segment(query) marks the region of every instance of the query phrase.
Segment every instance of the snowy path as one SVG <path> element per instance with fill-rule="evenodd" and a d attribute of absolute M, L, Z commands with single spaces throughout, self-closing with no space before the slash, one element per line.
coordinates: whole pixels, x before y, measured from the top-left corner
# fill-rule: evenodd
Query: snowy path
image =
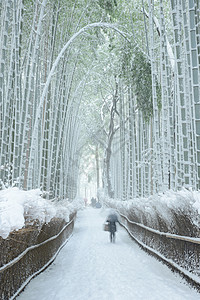
<path fill-rule="evenodd" d="M 125 230 L 118 226 L 118 230 L 115 244 L 109 243 L 108 233 L 102 230 L 102 225 L 105 219 L 106 215 L 105 211 L 88 208 L 79 212 L 75 226 L 74 233 L 69 241 L 61 251 L 55 261 L 48 269 L 32 280 L 25 290 L 16 300 L 95 300 L 165 300 L 191 300 L 200 299 L 200 295 L 184 283 L 179 276 L 172 273 L 168 268 L 158 261 L 141 250 L 131 239 Z"/>

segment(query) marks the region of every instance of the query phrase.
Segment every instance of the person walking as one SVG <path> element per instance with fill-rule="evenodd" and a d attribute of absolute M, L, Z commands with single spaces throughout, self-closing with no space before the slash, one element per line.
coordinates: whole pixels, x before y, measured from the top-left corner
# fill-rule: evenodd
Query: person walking
<path fill-rule="evenodd" d="M 119 222 L 118 217 L 115 211 L 111 211 L 107 218 L 106 223 L 107 221 L 109 225 L 110 239 L 111 244 L 112 242 L 115 243 L 115 235 L 117 234 L 115 234 L 117 230 L 116 222 Z"/>

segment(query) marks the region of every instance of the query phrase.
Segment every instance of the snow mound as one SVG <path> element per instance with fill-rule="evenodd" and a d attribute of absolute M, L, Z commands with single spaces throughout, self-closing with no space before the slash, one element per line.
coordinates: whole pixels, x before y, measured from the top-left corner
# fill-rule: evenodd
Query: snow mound
<path fill-rule="evenodd" d="M 118 210 L 123 214 L 127 215 L 131 220 L 145 225 L 158 230 L 172 233 L 177 234 L 183 234 L 191 236 L 195 236 L 200 234 L 200 191 L 194 191 L 191 189 L 187 189 L 183 188 L 182 190 L 176 192 L 171 190 L 169 190 L 164 193 L 159 193 L 151 196 L 147 198 L 137 198 L 131 199 L 127 201 L 122 201 L 119 199 L 112 199 L 107 196 L 102 190 L 99 190 L 99 197 L 107 206 L 112 207 Z"/>
<path fill-rule="evenodd" d="M 8 237 L 9 233 L 14 230 L 18 230 L 25 226 L 25 222 L 33 223 L 36 219 L 40 223 L 48 223 L 53 217 L 64 218 L 68 223 L 70 214 L 75 211 L 82 208 L 84 205 L 84 201 L 81 199 L 76 199 L 71 203 L 67 201 L 58 202 L 54 203 L 41 197 L 41 192 L 39 189 L 26 191 L 20 190 L 17 187 L 5 189 L 0 191 L 0 236 L 4 239 Z"/>

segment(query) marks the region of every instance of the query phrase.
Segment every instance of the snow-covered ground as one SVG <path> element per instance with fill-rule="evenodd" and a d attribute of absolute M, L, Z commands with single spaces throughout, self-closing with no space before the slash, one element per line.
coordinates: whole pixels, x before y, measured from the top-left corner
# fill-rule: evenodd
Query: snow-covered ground
<path fill-rule="evenodd" d="M 107 214 L 107 210 L 88 208 L 78 212 L 78 214 L 73 235 L 68 242 L 63 248 L 56 259 L 50 267 L 31 281 L 24 291 L 20 295 L 16 300 L 78 300 L 141 300 L 191 300 L 200 299 L 200 294 L 188 286 L 180 276 L 171 272 L 167 267 L 140 249 L 130 237 L 124 229 L 119 226 L 115 245 L 109 242 L 109 233 L 102 230 L 102 226 Z"/>

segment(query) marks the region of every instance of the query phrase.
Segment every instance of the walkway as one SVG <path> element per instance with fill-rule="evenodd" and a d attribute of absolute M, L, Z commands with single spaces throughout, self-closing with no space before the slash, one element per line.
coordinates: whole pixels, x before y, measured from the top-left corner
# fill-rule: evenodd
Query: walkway
<path fill-rule="evenodd" d="M 115 244 L 109 243 L 108 233 L 102 230 L 102 225 L 106 217 L 106 212 L 99 209 L 88 208 L 79 212 L 75 226 L 74 233 L 54 262 L 48 269 L 32 280 L 25 290 L 16 300 L 119 300 L 192 300 L 200 299 L 200 295 L 194 290 L 187 286 L 181 278 L 177 274 L 173 274 L 167 267 L 140 249 L 130 237 L 124 229 L 118 226 L 117 238 Z"/>

